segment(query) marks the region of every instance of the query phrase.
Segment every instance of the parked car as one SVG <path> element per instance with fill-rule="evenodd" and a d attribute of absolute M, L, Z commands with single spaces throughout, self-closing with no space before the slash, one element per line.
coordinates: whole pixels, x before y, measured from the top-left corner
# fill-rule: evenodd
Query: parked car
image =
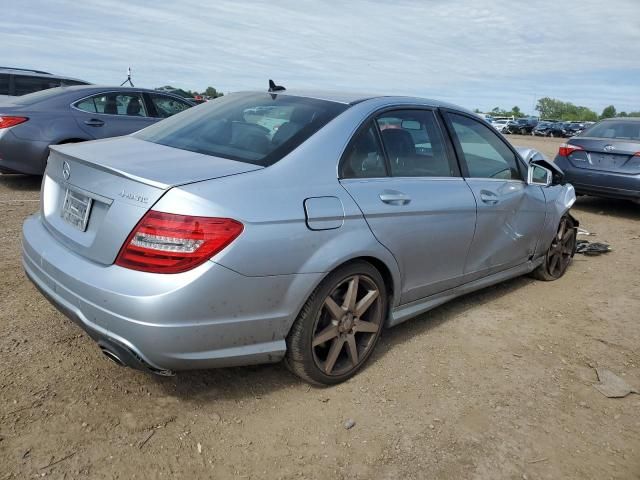
<path fill-rule="evenodd" d="M 565 124 L 564 128 L 564 132 L 566 137 L 571 137 L 579 134 L 585 129 L 585 125 L 583 123 L 575 122 L 569 122 Z"/>
<path fill-rule="evenodd" d="M 565 136 L 564 125 L 562 122 L 542 121 L 541 120 L 531 132 L 531 135 L 537 136 L 556 137 L 561 137 Z"/>
<path fill-rule="evenodd" d="M 537 119 L 531 118 L 520 118 L 515 120 L 508 124 L 506 128 L 507 132 L 505 133 L 522 134 L 520 135 L 530 134 L 535 127 L 538 123 Z"/>
<path fill-rule="evenodd" d="M 394 326 L 455 297 L 530 272 L 544 281 L 561 278 L 573 257 L 577 223 L 568 212 L 575 199 L 573 187 L 563 182 L 561 171 L 542 158 L 527 163 L 507 141 L 473 113 L 445 103 L 417 98 L 272 91 L 226 95 L 126 137 L 52 147 L 42 187 L 42 210 L 25 221 L 23 229 L 23 264 L 28 276 L 51 302 L 88 332 L 107 356 L 117 363 L 165 375 L 179 370 L 284 361 L 294 373 L 314 384 L 335 384 L 353 376 L 370 356 L 384 326 Z"/>
<path fill-rule="evenodd" d="M 588 128 L 579 135 L 571 138 L 564 144 L 560 146 L 555 162 L 565 173 L 567 181 L 571 182 L 579 194 L 628 199 L 640 202 L 640 118 L 629 117 L 606 119 Z"/>
<path fill-rule="evenodd" d="M 19 173 L 41 175 L 45 169 L 49 146 L 124 135 L 129 134 L 193 106 L 191 101 L 170 94 L 136 88 L 120 87 L 75 86 L 54 88 L 22 96 L 0 104 L 0 173 Z"/>
<path fill-rule="evenodd" d="M 495 120 L 491 122 L 491 124 L 498 132 L 505 133 L 505 129 L 509 123 L 510 122 L 512 122 L 512 120 L 502 119 L 498 119 L 500 120 Z"/>
<path fill-rule="evenodd" d="M 0 99 L 4 99 L 15 96 L 20 96 L 51 88 L 63 86 L 82 85 L 88 85 L 89 82 L 73 78 L 54 75 L 50 73 L 38 70 L 32 70 L 20 68 L 4 67 L 0 67 Z"/>

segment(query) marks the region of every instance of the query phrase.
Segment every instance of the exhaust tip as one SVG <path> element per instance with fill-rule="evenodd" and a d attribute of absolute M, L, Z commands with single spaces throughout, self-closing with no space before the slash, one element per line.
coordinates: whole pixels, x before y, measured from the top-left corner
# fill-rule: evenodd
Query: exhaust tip
<path fill-rule="evenodd" d="M 126 366 L 126 365 L 118 355 L 112 351 L 108 349 L 103 346 L 99 346 L 102 352 L 108 359 L 112 361 L 118 365 L 123 367 Z"/>

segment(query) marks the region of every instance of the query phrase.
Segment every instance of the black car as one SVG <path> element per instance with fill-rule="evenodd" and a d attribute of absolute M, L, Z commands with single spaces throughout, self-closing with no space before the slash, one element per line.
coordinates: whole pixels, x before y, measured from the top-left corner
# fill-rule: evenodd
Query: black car
<path fill-rule="evenodd" d="M 538 123 L 537 119 L 533 118 L 519 118 L 507 124 L 504 129 L 505 133 L 521 134 L 523 135 L 531 133 Z"/>
<path fill-rule="evenodd" d="M 577 135 L 581 133 L 585 128 L 584 124 L 583 124 L 576 122 L 569 122 L 571 123 L 566 123 L 564 126 L 565 135 L 564 136 L 568 137 L 572 137 Z"/>
<path fill-rule="evenodd" d="M 537 136 L 556 137 L 562 138 L 566 136 L 565 123 L 556 121 L 540 121 L 536 126 L 531 132 L 531 135 Z"/>
<path fill-rule="evenodd" d="M 83 85 L 87 85 L 90 83 L 83 80 L 61 76 L 54 75 L 48 72 L 37 70 L 30 70 L 21 68 L 5 67 L 0 67 L 0 96 L 19 96 L 43 90 L 62 86 Z"/>
<path fill-rule="evenodd" d="M 573 185 L 577 193 L 598 196 L 630 199 L 640 203 L 640 118 L 629 117 L 607 119 L 589 127 L 581 134 L 573 137 L 560 147 L 554 162 L 564 172 L 565 180 Z"/>

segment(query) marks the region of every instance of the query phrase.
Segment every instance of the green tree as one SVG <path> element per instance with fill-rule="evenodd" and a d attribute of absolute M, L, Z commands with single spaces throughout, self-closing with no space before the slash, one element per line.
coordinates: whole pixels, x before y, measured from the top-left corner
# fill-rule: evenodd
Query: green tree
<path fill-rule="evenodd" d="M 511 110 L 512 115 L 516 118 L 520 118 L 524 116 L 518 106 L 514 106 Z"/>
<path fill-rule="evenodd" d="M 586 107 L 582 106 L 577 106 L 569 102 L 565 102 L 548 97 L 543 97 L 537 101 L 536 109 L 539 113 L 542 119 L 555 119 L 573 121 L 577 120 L 590 121 L 596 121 L 598 117 L 597 113 Z"/>
<path fill-rule="evenodd" d="M 216 88 L 210 86 L 206 88 L 207 89 L 203 92 L 203 96 L 204 95 L 211 98 L 216 98 L 224 95 L 223 94 L 222 92 L 218 92 Z"/>
<path fill-rule="evenodd" d="M 614 106 L 613 105 L 609 105 L 603 109 L 602 113 L 599 117 L 603 119 L 608 118 L 612 118 L 616 116 L 616 110 Z"/>

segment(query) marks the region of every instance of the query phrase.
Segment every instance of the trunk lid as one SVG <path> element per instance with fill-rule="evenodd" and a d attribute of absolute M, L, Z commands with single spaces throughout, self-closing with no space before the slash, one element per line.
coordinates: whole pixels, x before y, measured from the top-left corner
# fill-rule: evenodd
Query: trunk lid
<path fill-rule="evenodd" d="M 583 151 L 578 150 L 573 152 L 569 155 L 568 159 L 573 166 L 584 169 L 629 174 L 640 174 L 640 156 L 636 155 L 640 150 L 640 142 L 636 141 L 628 140 L 587 137 L 573 137 L 566 143 L 582 147 Z"/>
<path fill-rule="evenodd" d="M 130 137 L 117 138 L 76 144 L 52 146 L 42 186 L 41 205 L 43 221 L 45 225 L 57 239 L 76 253 L 99 263 L 107 265 L 112 264 L 129 234 L 145 213 L 172 187 L 246 172 L 262 168 L 256 165 L 219 158 L 159 145 Z M 86 223 L 80 220 L 86 212 Z"/>

